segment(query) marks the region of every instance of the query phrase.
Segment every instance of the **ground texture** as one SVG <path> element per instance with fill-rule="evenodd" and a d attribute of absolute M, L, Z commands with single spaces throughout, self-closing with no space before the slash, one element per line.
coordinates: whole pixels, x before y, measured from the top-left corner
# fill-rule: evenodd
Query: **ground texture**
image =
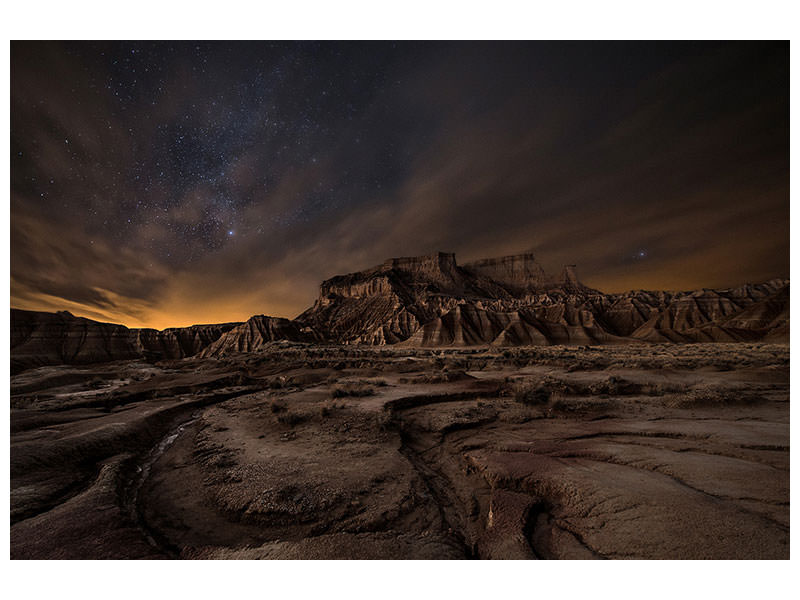
<path fill-rule="evenodd" d="M 720 344 L 455 349 L 319 347 L 283 342 L 233 357 L 158 362 L 130 361 L 88 366 L 48 366 L 21 372 L 11 381 L 11 558 L 486 558 L 490 559 L 715 558 L 789 558 L 789 351 L 786 345 Z"/>

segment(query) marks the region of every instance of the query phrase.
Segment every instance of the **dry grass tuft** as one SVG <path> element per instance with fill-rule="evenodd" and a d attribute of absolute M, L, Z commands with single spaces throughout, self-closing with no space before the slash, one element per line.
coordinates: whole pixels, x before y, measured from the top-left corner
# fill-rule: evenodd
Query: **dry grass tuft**
<path fill-rule="evenodd" d="M 554 390 L 546 385 L 543 381 L 539 381 L 524 380 L 512 383 L 511 388 L 511 394 L 515 401 L 527 405 L 544 405 L 549 402 L 554 392 Z"/>
<path fill-rule="evenodd" d="M 334 386 L 331 391 L 331 398 L 354 397 L 364 397 L 374 395 L 375 391 L 373 387 L 363 383 L 354 383 L 350 384 L 342 384 Z"/>
<path fill-rule="evenodd" d="M 296 412 L 288 411 L 279 414 L 277 419 L 279 423 L 287 425 L 292 426 L 292 427 L 308 419 L 307 415 L 301 414 Z"/>
<path fill-rule="evenodd" d="M 685 393 L 676 395 L 666 400 L 663 404 L 670 408 L 689 408 L 720 407 L 755 403 L 761 400 L 759 396 L 739 389 L 708 386 L 699 386 Z"/>

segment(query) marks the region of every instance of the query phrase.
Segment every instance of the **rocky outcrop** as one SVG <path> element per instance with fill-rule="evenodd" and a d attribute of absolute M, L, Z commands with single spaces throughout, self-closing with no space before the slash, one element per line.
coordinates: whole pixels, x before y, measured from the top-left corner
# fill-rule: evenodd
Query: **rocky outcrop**
<path fill-rule="evenodd" d="M 129 329 L 121 325 L 102 323 L 74 316 L 68 312 L 49 313 L 11 309 L 11 370 L 13 374 L 25 368 L 53 364 L 78 364 L 137 358 L 141 356 Z"/>
<path fill-rule="evenodd" d="M 143 355 L 158 358 L 183 358 L 196 355 L 238 324 L 234 323 L 213 325 L 197 325 L 180 328 L 169 328 L 161 331 L 152 329 L 133 329 L 129 331 L 136 337 L 137 347 Z"/>
<path fill-rule="evenodd" d="M 11 369 L 13 374 L 32 367 L 57 364 L 85 364 L 142 358 L 154 360 L 165 359 L 178 359 L 194 355 L 239 323 L 205 325 L 167 329 L 160 331 L 153 329 L 130 329 L 122 325 L 98 322 L 87 318 L 77 317 L 66 311 L 52 313 L 11 309 Z"/>
<path fill-rule="evenodd" d="M 488 278 L 504 287 L 512 295 L 516 297 L 537 292 L 545 292 L 549 290 L 568 290 L 574 292 L 590 292 L 595 291 L 583 285 L 578 279 L 576 271 L 576 265 L 565 265 L 558 276 L 548 274 L 531 253 L 521 254 L 480 260 L 465 264 L 463 268 L 468 272 Z"/>
<path fill-rule="evenodd" d="M 609 333 L 595 323 L 591 313 L 574 313 L 547 320 L 539 318 L 534 311 L 524 310 L 501 312 L 481 309 L 471 304 L 462 304 L 423 326 L 402 344 L 412 346 L 460 346 L 483 345 L 512 346 L 527 345 L 594 344 L 624 343 L 628 340 Z"/>
<path fill-rule="evenodd" d="M 530 254 L 482 260 L 459 267 L 453 253 L 439 253 L 428 256 L 393 258 L 364 271 L 334 277 L 323 282 L 317 303 L 296 319 L 331 341 L 338 343 L 390 344 L 409 339 L 421 326 L 441 317 L 460 303 L 470 301 L 480 308 L 485 303 L 500 302 L 499 310 L 512 309 L 526 300 L 531 293 L 552 290 L 592 291 L 580 284 L 571 270 L 570 281 L 547 276 Z"/>
<path fill-rule="evenodd" d="M 136 329 L 79 318 L 67 313 L 44 313 L 11 309 L 12 372 L 35 366 L 66 363 L 75 364 L 137 358 L 160 359 L 193 356 L 216 357 L 235 352 L 250 352 L 277 340 L 314 343 L 435 346 L 654 343 L 728 342 L 751 341 L 789 342 L 789 280 L 778 279 L 721 290 L 706 289 L 686 292 L 636 291 L 608 295 L 581 284 L 574 265 L 566 265 L 558 276 L 549 276 L 530 253 L 457 264 L 454 254 L 439 253 L 428 256 L 393 258 L 367 270 L 334 277 L 321 283 L 319 297 L 311 308 L 293 320 L 263 316 L 253 317 L 246 322 L 164 329 Z"/>
<path fill-rule="evenodd" d="M 313 331 L 306 328 L 302 328 L 296 323 L 287 319 L 258 315 L 224 333 L 202 350 L 200 357 L 218 357 L 233 353 L 255 351 L 265 344 L 280 340 L 285 340 L 301 342 L 314 342 L 317 338 Z"/>
<path fill-rule="evenodd" d="M 790 302 L 789 291 L 789 286 L 785 285 L 775 292 L 753 303 L 750 307 L 723 320 L 723 324 L 727 327 L 741 330 L 762 331 L 773 338 L 779 337 L 784 330 L 788 342 L 789 316 L 789 306 Z"/>
<path fill-rule="evenodd" d="M 509 289 L 521 292 L 544 288 L 548 282 L 548 278 L 542 267 L 535 259 L 533 254 L 528 253 L 511 256 L 484 259 L 465 264 L 464 268 L 469 271 L 489 278 Z"/>
<path fill-rule="evenodd" d="M 458 266 L 453 253 L 439 253 L 428 256 L 386 259 L 382 264 L 363 271 L 334 277 L 323 282 L 320 287 L 319 305 L 324 306 L 339 298 L 360 298 L 378 295 L 394 297 L 403 302 L 413 302 L 431 294 L 441 294 L 455 296 L 498 297 L 510 297 L 509 293 L 494 280 Z"/>
<path fill-rule="evenodd" d="M 789 288 L 787 280 L 773 280 L 763 284 L 753 285 L 749 284 L 732 289 L 720 290 L 706 289 L 672 295 L 661 309 L 653 313 L 649 319 L 630 334 L 632 338 L 654 342 L 702 342 L 723 341 L 728 342 L 753 341 L 772 335 L 773 339 L 782 337 L 775 331 L 784 324 L 788 335 Z"/>
<path fill-rule="evenodd" d="M 566 265 L 558 276 L 548 275 L 531 253 L 481 260 L 459 266 L 453 254 L 441 253 L 432 256 L 392 259 L 365 271 L 335 277 L 323 283 L 316 304 L 297 319 L 327 340 L 338 343 L 394 344 L 430 346 L 560 344 L 601 344 L 635 342 L 669 342 L 744 341 L 788 339 L 788 281 L 780 280 L 730 289 L 687 292 L 633 291 L 621 294 L 605 294 L 581 284 L 574 265 Z M 785 287 L 786 309 L 782 311 L 782 296 L 776 296 L 767 307 L 746 312 L 749 308 L 778 293 Z"/>

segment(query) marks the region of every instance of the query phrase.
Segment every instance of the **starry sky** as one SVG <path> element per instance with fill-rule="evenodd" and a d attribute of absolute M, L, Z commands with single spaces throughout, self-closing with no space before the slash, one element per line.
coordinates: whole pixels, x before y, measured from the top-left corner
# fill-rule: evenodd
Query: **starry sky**
<path fill-rule="evenodd" d="M 722 287 L 789 275 L 789 44 L 781 42 L 700 43 L 696 42 L 11 42 L 11 307 L 67 311 L 94 319 L 155 328 L 245 319 L 254 314 L 294 317 L 313 303 L 322 279 L 376 265 L 389 257 L 455 251 L 459 261 L 532 251 L 549 270 L 576 263 L 583 282 L 604 291 Z"/>

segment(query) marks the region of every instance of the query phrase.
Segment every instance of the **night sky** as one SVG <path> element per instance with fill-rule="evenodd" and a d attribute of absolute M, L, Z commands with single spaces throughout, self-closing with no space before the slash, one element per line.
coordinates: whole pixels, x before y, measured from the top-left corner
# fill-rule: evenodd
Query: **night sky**
<path fill-rule="evenodd" d="M 389 257 L 453 251 L 461 261 L 533 250 L 547 269 L 574 262 L 582 281 L 604 291 L 721 287 L 789 275 L 789 43 L 509 43 L 11 42 L 11 306 L 40 310 L 69 310 L 77 315 L 134 326 L 164 327 L 245 319 L 254 314 L 293 317 L 314 302 L 321 279 L 373 266 Z"/>

